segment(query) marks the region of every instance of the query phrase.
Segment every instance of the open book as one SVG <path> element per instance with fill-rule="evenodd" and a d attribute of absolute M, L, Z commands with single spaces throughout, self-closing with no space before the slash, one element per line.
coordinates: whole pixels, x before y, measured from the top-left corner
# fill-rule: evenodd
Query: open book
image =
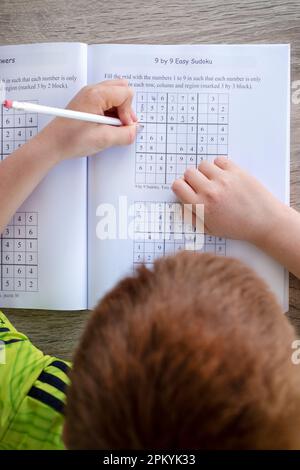
<path fill-rule="evenodd" d="M 132 273 L 134 267 L 142 263 L 151 266 L 155 258 L 173 253 L 186 248 L 239 258 L 255 269 L 275 293 L 286 311 L 288 307 L 288 288 L 287 273 L 279 264 L 248 243 L 204 235 L 179 220 L 180 206 L 170 188 L 171 182 L 189 166 L 196 166 L 203 159 L 213 160 L 217 155 L 227 155 L 257 178 L 282 201 L 289 204 L 289 100 L 290 54 L 288 45 L 89 45 L 72 43 L 0 46 L 0 79 L 6 83 L 7 98 L 53 106 L 64 107 L 78 90 L 87 84 L 124 77 L 136 91 L 133 105 L 143 125 L 135 143 L 130 146 L 110 149 L 95 157 L 64 161 L 50 173 L 18 211 L 1 236 L 0 307 L 63 309 L 89 309 L 124 275 Z M 51 118 L 1 109 L 0 118 L 0 159 L 8 158 L 13 150 L 35 135 Z"/>

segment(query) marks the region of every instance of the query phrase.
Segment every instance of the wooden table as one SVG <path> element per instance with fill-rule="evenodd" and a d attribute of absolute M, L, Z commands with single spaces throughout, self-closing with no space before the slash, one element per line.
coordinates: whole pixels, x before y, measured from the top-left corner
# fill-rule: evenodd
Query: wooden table
<path fill-rule="evenodd" d="M 270 1 L 232 0 L 228 2 L 221 0 L 190 0 L 149 2 L 145 0 L 112 0 L 105 2 L 98 0 L 1 0 L 0 13 L 0 44 L 10 44 L 59 41 L 78 41 L 90 43 L 142 43 L 165 44 L 188 43 L 290 43 L 292 50 L 292 81 L 300 80 L 300 0 L 274 0 Z M 79 335 L 88 317 L 89 312 L 54 312 L 21 310 L 16 312 L 5 310 L 16 327 L 28 334 L 34 343 L 47 353 L 70 358 Z M 291 152 L 291 205 L 300 212 L 300 104 L 292 103 Z M 291 275 L 290 280 L 290 303 L 289 318 L 300 333 L 300 282 Z"/>

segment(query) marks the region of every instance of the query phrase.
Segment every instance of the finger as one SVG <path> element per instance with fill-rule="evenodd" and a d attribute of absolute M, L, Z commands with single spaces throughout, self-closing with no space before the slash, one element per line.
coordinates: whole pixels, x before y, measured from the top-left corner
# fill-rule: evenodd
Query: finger
<path fill-rule="evenodd" d="M 100 82 L 94 86 L 100 86 L 129 86 L 128 84 L 128 80 L 124 79 L 114 79 L 112 80 L 107 80 Z"/>
<path fill-rule="evenodd" d="M 203 189 L 203 187 L 205 187 L 209 184 L 209 180 L 199 171 L 195 168 L 187 168 L 184 174 L 184 179 L 193 189 L 196 193 L 200 193 Z"/>
<path fill-rule="evenodd" d="M 102 94 L 104 95 L 106 107 L 105 109 L 108 109 L 114 106 L 117 108 L 118 115 L 120 119 L 124 125 L 130 125 L 134 122 L 131 115 L 132 107 L 132 102 L 134 93 L 132 88 L 128 87 L 120 86 L 115 86 L 113 87 L 104 87 Z"/>
<path fill-rule="evenodd" d="M 194 226 L 195 226 L 198 220 L 198 225 L 199 227 L 199 222 L 200 220 L 203 226 L 203 211 L 197 209 L 198 206 L 202 207 L 202 204 L 198 202 L 193 204 L 184 202 L 186 203 L 183 203 L 183 220 L 185 224 L 190 224 Z"/>
<path fill-rule="evenodd" d="M 119 117 L 118 108 L 115 107 L 109 110 L 105 111 L 105 115 L 111 117 Z M 131 107 L 130 113 L 132 120 L 132 121 L 136 123 L 138 120 L 138 118 L 136 114 L 132 108 Z"/>
<path fill-rule="evenodd" d="M 172 185 L 172 189 L 175 194 L 181 201 L 184 205 L 184 211 L 185 217 L 192 209 L 192 225 L 196 227 L 199 219 L 202 227 L 203 226 L 205 232 L 209 231 L 208 230 L 204 222 L 204 216 L 202 208 L 204 203 L 199 197 L 193 190 L 185 180 L 182 177 L 175 180 Z M 201 206 L 199 210 L 198 209 L 199 206 Z"/>
<path fill-rule="evenodd" d="M 205 175 L 209 180 L 217 178 L 221 174 L 222 170 L 217 166 L 213 163 L 207 162 L 209 161 L 204 160 L 198 165 L 198 169 L 201 174 Z"/>
<path fill-rule="evenodd" d="M 182 178 L 179 178 L 174 181 L 172 185 L 172 189 L 175 194 L 180 200 L 181 202 L 189 204 L 196 204 L 198 201 L 198 197 L 197 195 L 190 185 Z"/>
<path fill-rule="evenodd" d="M 135 114 L 133 119 L 132 115 L 133 111 L 132 107 L 132 103 L 134 94 L 132 89 L 130 87 L 129 89 L 131 92 L 129 96 L 118 108 L 118 114 L 119 118 L 125 126 L 126 125 L 130 125 L 137 121 Z"/>
<path fill-rule="evenodd" d="M 209 230 L 205 224 L 204 215 L 200 210 L 196 213 L 195 209 L 195 205 L 193 205 L 193 210 L 191 214 L 190 213 L 190 208 L 187 208 L 187 206 L 185 203 L 184 208 L 184 217 L 183 219 L 185 224 L 192 224 L 192 226 L 196 228 L 196 230 L 199 234 L 206 233 L 206 234 L 210 233 Z M 199 202 L 198 205 L 200 205 Z"/>
<path fill-rule="evenodd" d="M 102 112 L 104 112 L 112 108 L 117 107 L 118 114 L 124 125 L 132 124 L 132 120 L 130 115 L 131 105 L 133 97 L 133 89 L 127 86 L 107 86 L 99 85 L 99 87 L 95 87 L 93 92 L 95 95 L 94 99 L 99 101 L 99 106 Z"/>
<path fill-rule="evenodd" d="M 123 124 L 128 125 L 132 124 L 133 122 L 137 122 L 138 119 L 135 113 L 131 107 L 133 95 L 133 93 L 132 92 L 132 97 L 130 103 L 130 108 L 132 109 L 128 109 L 127 103 L 125 103 L 118 108 L 114 107 L 113 109 L 117 111 L 117 114 L 121 120 Z M 128 84 L 128 80 L 124 79 L 126 78 L 120 78 L 122 79 L 110 80 L 105 80 L 104 82 L 100 82 L 97 86 L 101 87 L 106 86 L 120 86 L 127 87 L 129 88 Z"/>
<path fill-rule="evenodd" d="M 237 169 L 238 167 L 237 165 L 225 156 L 218 156 L 214 161 L 215 165 L 222 169 L 223 170 L 228 170 Z"/>
<path fill-rule="evenodd" d="M 134 122 L 137 122 L 138 120 L 138 118 L 136 114 L 132 108 L 131 110 L 131 117 Z"/>
<path fill-rule="evenodd" d="M 101 131 L 105 133 L 105 139 L 101 140 L 105 142 L 105 148 L 113 146 L 129 145 L 133 143 L 136 137 L 137 125 L 133 124 L 128 126 L 102 126 Z"/>

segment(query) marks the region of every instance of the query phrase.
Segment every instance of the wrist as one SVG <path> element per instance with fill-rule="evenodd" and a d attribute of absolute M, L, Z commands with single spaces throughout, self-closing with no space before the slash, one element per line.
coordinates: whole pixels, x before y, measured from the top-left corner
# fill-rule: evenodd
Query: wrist
<path fill-rule="evenodd" d="M 277 204 L 272 207 L 272 209 L 267 212 L 262 223 L 251 241 L 255 245 L 259 248 L 265 251 L 268 251 L 268 247 L 273 243 L 275 238 L 281 233 L 286 230 L 291 214 L 292 209 L 290 207 L 279 201 L 277 201 Z"/>
<path fill-rule="evenodd" d="M 60 140 L 59 132 L 56 132 L 55 120 L 49 123 L 35 138 L 36 143 L 42 150 L 44 158 L 48 161 L 50 165 L 54 166 L 64 160 L 65 158 Z"/>

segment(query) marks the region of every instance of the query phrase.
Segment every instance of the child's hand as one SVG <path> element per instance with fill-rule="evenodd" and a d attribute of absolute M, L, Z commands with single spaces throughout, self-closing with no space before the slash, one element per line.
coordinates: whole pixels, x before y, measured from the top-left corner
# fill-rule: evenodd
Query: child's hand
<path fill-rule="evenodd" d="M 173 191 L 183 203 L 196 204 L 204 204 L 204 224 L 207 232 L 218 236 L 246 240 L 258 244 L 267 234 L 271 230 L 275 230 L 282 212 L 287 207 L 279 201 L 253 177 L 241 169 L 234 163 L 225 157 L 218 157 L 213 164 L 203 160 L 198 169 L 192 168 L 187 169 L 183 178 L 175 180 L 172 186 Z"/>
<path fill-rule="evenodd" d="M 41 139 L 47 147 L 53 146 L 53 150 L 58 160 L 62 160 L 73 157 L 91 155 L 111 146 L 131 144 L 135 138 L 137 125 L 136 123 L 137 119 L 131 105 L 132 105 L 133 91 L 128 85 L 127 80 L 110 80 L 91 86 L 84 87 L 73 99 L 66 108 L 70 109 L 103 115 L 106 114 L 117 117 L 122 121 L 123 125 L 119 127 L 63 118 L 55 118 L 36 138 Z"/>

